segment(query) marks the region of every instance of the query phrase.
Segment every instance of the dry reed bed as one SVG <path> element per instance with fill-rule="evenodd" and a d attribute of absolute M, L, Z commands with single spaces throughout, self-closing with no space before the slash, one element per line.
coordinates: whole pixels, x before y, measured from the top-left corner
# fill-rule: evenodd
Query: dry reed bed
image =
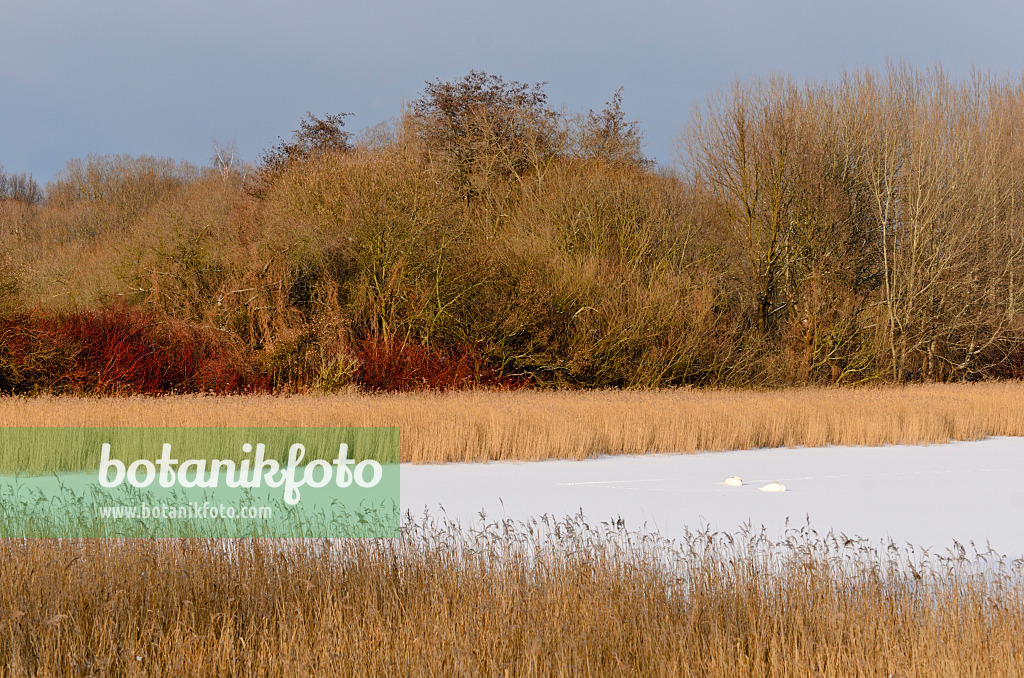
<path fill-rule="evenodd" d="M 848 388 L 801 388 L 773 391 L 712 390 L 610 391 L 483 391 L 381 395 L 360 394 L 276 396 L 199 396 L 100 398 L 56 397 L 0 398 L 0 426 L 243 426 L 400 426 L 403 462 L 430 463 L 501 460 L 582 459 L 604 454 L 632 454 L 788 446 L 918 444 L 1024 435 L 1024 382 L 997 383 Z"/>
<path fill-rule="evenodd" d="M 404 538 L 392 541 L 294 542 L 287 544 L 252 541 L 224 544 L 204 541 L 81 542 L 9 541 L 0 544 L 6 574 L 0 582 L 0 672 L 6 675 L 293 676 L 506 676 L 573 675 L 695 676 L 1016 675 L 1024 670 L 1024 580 L 1020 564 L 954 552 L 941 556 L 794 529 L 774 541 L 753 530 L 742 534 L 698 533 L 672 543 L 614 525 L 590 526 L 579 516 L 558 521 L 542 519 L 525 524 L 493 523 L 466 530 L 425 518 L 406 521 Z"/>

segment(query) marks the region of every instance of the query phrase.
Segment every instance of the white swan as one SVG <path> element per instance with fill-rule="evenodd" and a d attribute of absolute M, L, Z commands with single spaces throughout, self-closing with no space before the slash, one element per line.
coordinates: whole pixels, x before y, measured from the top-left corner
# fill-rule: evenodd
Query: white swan
<path fill-rule="evenodd" d="M 733 476 L 728 478 L 721 483 L 722 485 L 731 486 L 742 486 L 743 482 L 740 476 Z"/>
<path fill-rule="evenodd" d="M 760 490 L 766 492 L 787 492 L 785 485 L 777 482 L 772 482 L 761 487 Z"/>

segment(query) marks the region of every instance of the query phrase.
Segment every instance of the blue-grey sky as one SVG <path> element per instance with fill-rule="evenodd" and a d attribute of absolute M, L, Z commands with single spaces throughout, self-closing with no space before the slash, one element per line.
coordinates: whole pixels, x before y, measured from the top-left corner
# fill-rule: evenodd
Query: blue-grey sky
<path fill-rule="evenodd" d="M 0 14 L 0 161 L 8 172 L 28 171 L 45 182 L 70 158 L 109 153 L 148 154 L 208 163 L 214 142 L 235 143 L 242 158 L 250 160 L 296 128 L 303 113 L 352 112 L 348 124 L 354 131 L 392 117 L 421 90 L 425 80 L 458 78 L 472 68 L 527 82 L 546 81 L 550 104 L 575 110 L 599 109 L 621 85 L 627 114 L 641 121 L 649 154 L 665 165 L 672 161 L 672 141 L 694 105 L 735 78 L 783 72 L 801 81 L 833 78 L 845 68 L 883 67 L 887 57 L 925 68 L 940 62 L 951 74 L 965 74 L 974 66 L 1003 76 L 1024 73 L 1024 51 L 1020 47 L 1024 10 L 1020 3 L 876 0 L 855 3 L 806 0 L 618 3 L 605 0 L 450 1 L 443 3 L 372 0 L 356 3 L 321 0 L 182 0 L 160 4 L 136 0 L 34 0 L 8 3 Z"/>

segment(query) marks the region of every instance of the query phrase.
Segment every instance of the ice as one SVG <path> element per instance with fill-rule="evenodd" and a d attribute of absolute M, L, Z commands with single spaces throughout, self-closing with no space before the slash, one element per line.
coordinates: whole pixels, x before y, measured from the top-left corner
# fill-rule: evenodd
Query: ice
<path fill-rule="evenodd" d="M 687 527 L 734 530 L 747 521 L 779 533 L 789 523 L 810 521 L 815 529 L 878 540 L 888 538 L 922 547 L 944 549 L 955 541 L 985 550 L 989 544 L 1002 554 L 1017 557 L 1024 553 L 1024 438 L 1001 437 L 978 441 L 924 446 L 789 448 L 706 453 L 603 457 L 593 460 L 402 466 L 402 508 L 419 514 L 424 508 L 472 523 L 483 510 L 487 516 L 520 519 L 547 514 L 561 517 L 581 512 L 595 522 L 623 517 L 631 528 L 645 527 L 670 537 L 680 537 Z M 786 491 L 773 493 L 757 491 L 767 483 L 784 484 Z M 722 477 L 744 477 L 740 487 L 723 484 Z"/>

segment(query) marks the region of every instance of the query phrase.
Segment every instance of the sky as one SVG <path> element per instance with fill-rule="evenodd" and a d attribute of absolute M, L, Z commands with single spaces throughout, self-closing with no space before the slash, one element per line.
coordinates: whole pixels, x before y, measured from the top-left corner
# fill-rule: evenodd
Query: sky
<path fill-rule="evenodd" d="M 641 123 L 648 155 L 667 167 L 672 164 L 674 140 L 695 106 L 733 81 L 781 73 L 801 82 L 835 79 L 844 69 L 883 68 L 888 58 L 925 69 L 939 63 L 952 75 L 965 75 L 973 68 L 1015 78 L 1024 73 L 1024 53 L 1018 42 L 1024 23 L 1024 3 L 873 0 L 855 3 L 804 0 L 616 3 L 606 0 L 449 1 L 444 3 L 373 0 L 356 3 L 321 0 L 180 0 L 171 4 L 130 0 L 37 0 L 8 4 L 0 15 L 0 162 L 8 172 L 31 172 L 41 183 L 49 180 L 70 159 L 95 154 L 155 155 L 208 164 L 215 144 L 234 145 L 243 160 L 252 160 L 295 129 L 304 113 L 352 113 L 346 124 L 353 132 L 393 117 L 421 91 L 426 81 L 456 79 L 474 69 L 529 83 L 545 82 L 550 105 L 575 111 L 600 110 L 621 85 L 626 113 Z"/>

